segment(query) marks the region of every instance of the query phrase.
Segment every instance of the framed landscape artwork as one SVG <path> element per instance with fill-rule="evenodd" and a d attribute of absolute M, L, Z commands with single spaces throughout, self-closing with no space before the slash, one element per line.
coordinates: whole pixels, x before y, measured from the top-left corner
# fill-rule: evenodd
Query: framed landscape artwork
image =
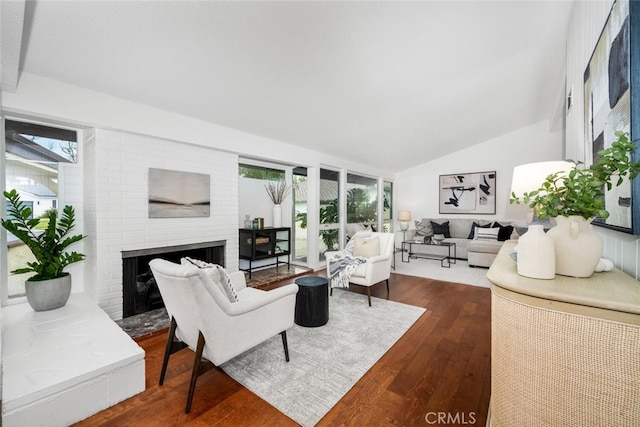
<path fill-rule="evenodd" d="M 612 142 L 616 140 L 615 131 L 628 132 L 637 147 L 640 134 L 640 122 L 636 106 L 638 102 L 638 91 L 636 87 L 640 84 L 640 52 L 636 49 L 631 49 L 640 37 L 640 28 L 636 21 L 640 18 L 640 6 L 637 1 L 617 0 L 613 5 L 607 20 L 584 73 L 584 103 L 586 155 L 585 162 L 588 166 L 598 159 L 598 151 L 611 146 Z M 595 218 L 593 224 L 629 233 L 640 234 L 640 178 L 633 181 L 625 179 L 621 185 L 605 191 L 605 208 L 610 214 L 609 219 Z M 635 161 L 640 159 L 639 149 L 632 154 Z"/>
<path fill-rule="evenodd" d="M 149 218 L 194 217 L 210 217 L 210 176 L 205 174 L 175 171 L 162 169 L 149 168 L 148 183 L 149 181 L 148 212 Z"/>
<path fill-rule="evenodd" d="M 446 175 L 440 175 L 439 180 L 439 214 L 495 214 L 496 210 L 496 171 L 488 171 L 484 172 L 466 173 Z"/>

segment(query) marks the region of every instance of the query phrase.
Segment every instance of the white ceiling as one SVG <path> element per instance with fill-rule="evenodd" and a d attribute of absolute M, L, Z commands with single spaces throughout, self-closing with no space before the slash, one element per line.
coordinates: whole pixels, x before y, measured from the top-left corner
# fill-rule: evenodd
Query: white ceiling
<path fill-rule="evenodd" d="M 565 34 L 572 1 L 488 1 L 478 0 L 406 2 L 208 1 L 27 1 L 20 65 L 21 70 L 252 133 L 396 172 L 554 116 L 564 95 Z"/>

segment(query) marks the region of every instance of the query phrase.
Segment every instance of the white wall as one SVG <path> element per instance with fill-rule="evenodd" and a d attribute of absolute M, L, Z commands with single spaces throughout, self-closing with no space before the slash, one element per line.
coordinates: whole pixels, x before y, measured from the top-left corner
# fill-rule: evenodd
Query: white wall
<path fill-rule="evenodd" d="M 264 218 L 265 226 L 273 226 L 273 203 L 266 190 L 265 185 L 269 181 L 258 179 L 239 177 L 239 192 L 240 196 L 239 207 L 239 223 L 242 228 L 244 224 L 245 215 L 249 215 L 251 219 L 258 217 Z M 292 227 L 292 199 L 291 193 L 285 199 L 282 204 L 282 227 Z"/>
<path fill-rule="evenodd" d="M 566 118 L 566 129 L 567 157 L 579 160 L 585 160 L 583 74 L 609 14 L 613 1 L 612 0 L 585 2 L 580 1 L 575 3 L 568 29 L 567 38 L 567 94 L 572 89 L 573 105 Z M 613 260 L 616 266 L 637 279 L 640 279 L 640 237 L 614 231 L 597 226 L 593 229 L 603 237 L 604 245 L 603 256 Z"/>
<path fill-rule="evenodd" d="M 78 124 L 85 126 L 119 130 L 166 139 L 210 147 L 242 155 L 248 158 L 298 166 L 328 165 L 334 168 L 342 168 L 373 176 L 379 176 L 391 179 L 394 175 L 392 171 L 377 168 L 357 162 L 357 159 L 346 159 L 337 157 L 189 117 L 147 106 L 28 73 L 22 72 L 16 93 L 1 92 L 3 113 L 15 113 L 39 118 Z"/>
<path fill-rule="evenodd" d="M 67 189 L 61 189 L 61 204 L 73 204 L 79 212 L 79 227 L 87 237 L 83 242 L 83 250 L 88 259 L 71 267 L 74 278 L 74 291 L 82 289 L 94 297 L 112 318 L 117 319 L 122 316 L 122 272 L 120 251 L 209 240 L 227 239 L 226 265 L 233 270 L 238 268 L 237 230 L 240 216 L 239 207 L 238 157 L 316 168 L 324 165 L 392 180 L 393 173 L 332 156 L 117 98 L 27 73 L 22 73 L 17 91 L 13 93 L 1 92 L 3 114 L 75 126 L 83 129 L 87 136 L 81 149 L 84 166 L 75 171 Z M 225 211 L 213 213 L 211 219 L 165 220 L 147 218 L 147 189 L 146 174 L 149 167 L 212 173 L 212 203 Z M 249 213 L 271 219 L 269 212 Z"/>
<path fill-rule="evenodd" d="M 226 240 L 225 265 L 233 271 L 238 269 L 238 194 L 237 155 L 205 147 L 192 146 L 182 143 L 110 130 L 98 129 L 95 134 L 95 144 L 91 150 L 95 156 L 95 176 L 87 180 L 95 183 L 95 188 L 87 189 L 85 205 L 87 224 L 92 231 L 91 242 L 92 261 L 88 264 L 96 269 L 85 274 L 85 288 L 88 293 L 96 295 L 100 306 L 114 319 L 122 318 L 122 251 L 221 240 Z M 211 213 L 209 217 L 195 218 L 148 218 L 148 168 L 157 168 L 206 174 L 211 177 Z"/>
<path fill-rule="evenodd" d="M 394 186 L 395 211 L 408 210 L 412 212 L 412 220 L 418 220 L 424 217 L 447 217 L 447 214 L 439 214 L 439 194 L 438 190 L 439 176 L 445 174 L 496 171 L 496 183 L 497 191 L 495 215 L 455 215 L 461 217 L 509 220 L 525 225 L 526 207 L 509 204 L 509 198 L 513 168 L 521 164 L 549 160 L 559 160 L 563 158 L 563 132 L 550 132 L 547 121 L 543 121 L 536 124 L 473 146 L 469 148 L 420 165 L 397 174 Z"/>

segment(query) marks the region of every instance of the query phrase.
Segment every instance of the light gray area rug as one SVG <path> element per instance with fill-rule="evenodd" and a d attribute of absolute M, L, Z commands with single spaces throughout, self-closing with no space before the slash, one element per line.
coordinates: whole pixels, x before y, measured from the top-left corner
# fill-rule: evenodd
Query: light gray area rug
<path fill-rule="evenodd" d="M 471 285 L 490 288 L 491 283 L 486 276 L 488 269 L 479 267 L 469 267 L 467 260 L 457 260 L 457 264 L 451 264 L 451 268 L 442 268 L 439 260 L 423 259 L 411 259 L 409 263 L 401 262 L 401 252 L 396 255 L 395 269 L 394 273 L 437 280 Z"/>
<path fill-rule="evenodd" d="M 330 309 L 329 322 L 323 327 L 307 328 L 296 325 L 287 331 L 290 356 L 290 363 L 285 362 L 281 337 L 278 335 L 222 365 L 222 369 L 230 376 L 273 406 L 303 426 L 314 426 L 394 344 L 426 310 L 422 308 L 372 297 L 372 307 L 368 306 L 366 296 L 337 288 L 330 298 Z"/>

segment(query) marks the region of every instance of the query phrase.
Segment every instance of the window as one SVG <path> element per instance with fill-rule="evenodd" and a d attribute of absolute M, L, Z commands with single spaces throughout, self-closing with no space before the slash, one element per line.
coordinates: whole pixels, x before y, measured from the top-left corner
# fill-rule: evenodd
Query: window
<path fill-rule="evenodd" d="M 377 204 L 378 200 L 377 187 L 377 179 L 362 176 L 349 173 L 347 176 L 347 187 L 346 192 L 347 204 L 346 208 L 347 228 L 347 238 L 360 229 L 364 227 L 372 227 L 375 229 L 377 222 Z"/>
<path fill-rule="evenodd" d="M 320 222 L 319 243 L 319 250 L 320 260 L 324 260 L 324 252 L 329 251 L 338 250 L 338 240 L 340 223 L 339 222 L 339 214 L 340 210 L 339 201 L 339 181 L 340 173 L 335 171 L 324 169 L 320 169 L 320 205 L 319 218 Z"/>
<path fill-rule="evenodd" d="M 250 178 L 262 180 L 277 181 L 281 181 L 285 179 L 285 172 L 281 170 L 258 166 L 241 164 L 239 166 L 239 176 L 245 178 Z"/>
<path fill-rule="evenodd" d="M 382 208 L 383 218 L 383 232 L 393 232 L 393 213 L 392 209 L 393 203 L 393 183 L 388 181 L 384 181 L 383 188 L 383 204 Z"/>
<path fill-rule="evenodd" d="M 57 209 L 59 188 L 59 165 L 67 163 L 77 163 L 78 153 L 77 132 L 48 126 L 11 120 L 6 119 L 5 124 L 5 190 L 16 189 L 24 202 L 31 206 L 33 217 L 41 217 L 49 209 Z M 13 235 L 7 234 L 7 263 L 9 272 L 24 266 L 34 259 L 29 249 Z M 29 277 L 30 273 L 19 275 L 8 273 L 8 298 L 24 296 L 24 281 Z M 47 225 L 42 221 L 40 226 L 43 230 Z"/>
<path fill-rule="evenodd" d="M 307 263 L 307 234 L 306 230 L 307 226 L 307 168 L 303 167 L 297 167 L 293 169 L 293 190 L 292 190 L 294 205 L 294 222 L 292 242 L 293 244 L 293 259 L 302 263 Z"/>

